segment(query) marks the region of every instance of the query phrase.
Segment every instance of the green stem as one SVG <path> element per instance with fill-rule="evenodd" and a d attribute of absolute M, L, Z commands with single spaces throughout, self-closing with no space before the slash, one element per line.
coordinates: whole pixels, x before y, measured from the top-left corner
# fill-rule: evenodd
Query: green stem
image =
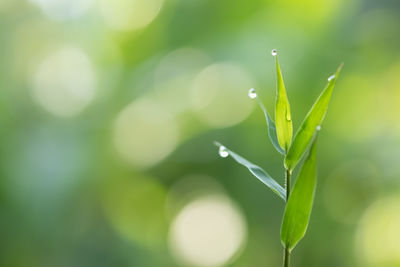
<path fill-rule="evenodd" d="M 287 203 L 290 195 L 291 189 L 291 171 L 287 169 L 286 168 L 285 174 L 286 200 L 286 205 Z M 284 267 L 289 267 L 290 265 L 290 252 L 288 248 L 285 248 L 284 251 Z"/>
<path fill-rule="evenodd" d="M 289 267 L 290 265 L 290 251 L 288 249 L 284 249 L 284 267 Z"/>
<path fill-rule="evenodd" d="M 285 176 L 286 198 L 286 204 L 288 200 L 290 195 L 291 189 L 291 171 L 287 169 L 286 168 Z"/>

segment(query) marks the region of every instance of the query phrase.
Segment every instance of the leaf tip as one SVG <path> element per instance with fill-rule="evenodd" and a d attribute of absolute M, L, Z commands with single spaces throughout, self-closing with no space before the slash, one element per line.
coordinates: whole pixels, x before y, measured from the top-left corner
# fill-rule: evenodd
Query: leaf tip
<path fill-rule="evenodd" d="M 219 149 L 218 148 L 218 153 L 220 156 L 220 157 L 224 158 L 228 157 L 230 153 L 228 149 L 220 143 L 216 141 L 214 141 L 214 145 L 216 145 Z"/>
<path fill-rule="evenodd" d="M 328 77 L 328 83 L 332 83 L 336 81 L 339 75 L 344 64 L 343 61 L 339 66 L 335 73 L 332 75 Z"/>
<path fill-rule="evenodd" d="M 344 65 L 344 61 L 343 63 L 342 61 L 338 68 L 335 74 L 336 78 L 338 77 Z"/>
<path fill-rule="evenodd" d="M 254 99 L 257 98 L 257 93 L 255 89 L 254 88 L 250 88 L 248 92 L 248 95 L 250 99 Z"/>
<path fill-rule="evenodd" d="M 214 141 L 213 144 L 218 147 L 222 146 L 222 144 L 217 141 Z"/>

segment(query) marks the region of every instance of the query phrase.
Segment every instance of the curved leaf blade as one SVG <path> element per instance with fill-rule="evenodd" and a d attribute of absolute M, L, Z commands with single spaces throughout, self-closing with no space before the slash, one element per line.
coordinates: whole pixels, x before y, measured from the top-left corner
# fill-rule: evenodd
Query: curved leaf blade
<path fill-rule="evenodd" d="M 292 122 L 289 102 L 288 100 L 284 83 L 280 67 L 278 60 L 278 56 L 276 54 L 276 63 L 277 85 L 276 95 L 275 114 L 275 119 L 277 135 L 278 140 L 281 147 L 286 151 L 287 151 L 291 143 L 293 131 L 293 127 Z"/>
<path fill-rule="evenodd" d="M 230 150 L 221 144 L 217 142 L 214 143 L 221 149 L 222 147 L 235 161 L 244 166 L 258 179 L 268 187 L 276 194 L 284 200 L 286 199 L 286 193 L 282 186 L 277 183 L 272 177 L 261 168 L 258 166 L 250 162 L 244 158 Z"/>
<path fill-rule="evenodd" d="M 286 249 L 292 250 L 296 245 L 305 235 L 309 222 L 315 192 L 316 182 L 316 137 L 315 137 L 308 156 L 304 163 L 293 189 L 289 197 L 285 210 L 281 230 L 281 240 Z"/>
<path fill-rule="evenodd" d="M 284 155 L 287 153 L 281 147 L 278 140 L 277 135 L 275 122 L 273 121 L 265 107 L 259 98 L 260 97 L 256 97 L 257 101 L 265 116 L 267 124 L 268 130 L 268 134 L 271 142 L 275 148 L 280 154 Z"/>
<path fill-rule="evenodd" d="M 293 170 L 299 161 L 306 150 L 311 140 L 315 130 L 317 126 L 321 125 L 324 119 L 330 100 L 335 83 L 339 75 L 343 65 L 342 63 L 337 70 L 334 76 L 329 80 L 327 85 L 317 99 L 306 116 L 295 136 L 291 146 L 287 152 L 284 162 L 286 169 Z"/>

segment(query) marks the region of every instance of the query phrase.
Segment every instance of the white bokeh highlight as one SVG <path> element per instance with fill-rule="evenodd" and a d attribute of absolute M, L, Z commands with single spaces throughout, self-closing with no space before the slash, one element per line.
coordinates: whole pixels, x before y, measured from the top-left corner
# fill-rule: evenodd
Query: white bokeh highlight
<path fill-rule="evenodd" d="M 114 143 L 119 156 L 124 160 L 132 165 L 139 167 L 149 167 L 161 161 L 175 149 L 179 140 L 179 136 L 178 125 L 172 116 L 161 106 L 149 99 L 137 99 L 120 112 L 116 119 L 114 127 Z"/>
<path fill-rule="evenodd" d="M 156 18 L 160 11 L 164 0 L 99 0 L 99 5 L 100 11 L 106 24 L 111 28 L 118 30 L 137 30 L 143 28 L 152 22 Z"/>
<path fill-rule="evenodd" d="M 35 101 L 47 111 L 59 117 L 70 117 L 75 116 L 84 110 L 93 100 L 95 96 L 96 86 L 96 76 L 94 70 L 93 65 L 85 52 L 78 48 L 74 47 L 64 47 L 43 59 L 43 60 L 38 66 L 33 76 L 32 85 L 32 95 Z"/>
<path fill-rule="evenodd" d="M 216 267 L 223 266 L 231 261 L 241 251 L 247 236 L 247 230 L 245 218 L 240 211 L 232 201 L 221 193 L 220 195 L 211 195 L 199 197 L 185 206 L 176 217 L 171 226 L 169 236 L 169 243 L 172 254 L 179 263 L 184 266 L 211 267 Z"/>
<path fill-rule="evenodd" d="M 217 63 L 209 66 L 202 70 L 195 79 L 191 87 L 191 102 L 193 110 L 198 117 L 205 123 L 210 126 L 216 128 L 233 126 L 248 117 L 254 106 L 254 101 L 249 101 L 247 96 L 248 90 L 253 83 L 251 78 L 245 70 L 237 64 L 227 63 Z"/>
<path fill-rule="evenodd" d="M 52 19 L 60 21 L 69 20 L 77 18 L 85 14 L 92 5 L 95 0 L 28 0 L 37 5 L 42 11 L 46 15 Z"/>

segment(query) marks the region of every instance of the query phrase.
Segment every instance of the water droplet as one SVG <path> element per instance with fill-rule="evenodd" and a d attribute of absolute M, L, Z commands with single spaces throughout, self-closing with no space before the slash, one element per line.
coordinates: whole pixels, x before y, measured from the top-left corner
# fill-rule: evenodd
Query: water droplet
<path fill-rule="evenodd" d="M 271 52 L 272 57 L 273 56 L 277 56 L 277 49 L 273 49 Z"/>
<path fill-rule="evenodd" d="M 332 81 L 335 77 L 335 75 L 331 75 L 328 79 L 328 82 Z"/>
<path fill-rule="evenodd" d="M 219 148 L 219 155 L 224 158 L 228 157 L 229 155 L 229 153 L 226 148 L 227 147 L 221 146 Z"/>
<path fill-rule="evenodd" d="M 321 130 L 321 126 L 319 124 L 317 127 L 316 125 L 316 130 L 319 131 Z"/>
<path fill-rule="evenodd" d="M 254 88 L 251 88 L 248 92 L 248 96 L 252 99 L 256 98 L 257 96 L 257 94 Z"/>
<path fill-rule="evenodd" d="M 291 115 L 289 110 L 286 110 L 286 119 L 287 121 L 291 121 Z"/>

